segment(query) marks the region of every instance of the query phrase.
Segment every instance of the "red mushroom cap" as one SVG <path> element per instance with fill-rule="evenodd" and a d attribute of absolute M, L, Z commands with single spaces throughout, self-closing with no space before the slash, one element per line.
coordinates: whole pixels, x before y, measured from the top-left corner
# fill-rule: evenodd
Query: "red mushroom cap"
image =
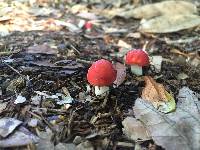
<path fill-rule="evenodd" d="M 112 64 L 112 63 L 107 60 L 106 60 L 103 59 L 99 60 L 93 63 L 91 67 L 88 69 L 87 78 L 88 81 L 91 85 L 96 86 L 108 86 L 112 84 L 115 80 L 116 78 L 117 72 L 114 68 Z"/>
<path fill-rule="evenodd" d="M 134 50 L 131 50 L 126 54 L 125 61 L 126 64 L 132 65 L 136 64 L 134 65 L 144 66 L 148 66 L 149 64 L 149 58 L 147 53 L 142 50 L 138 49 Z"/>
<path fill-rule="evenodd" d="M 93 25 L 89 20 L 88 22 L 86 22 L 84 26 L 86 30 L 87 29 L 92 29 Z"/>

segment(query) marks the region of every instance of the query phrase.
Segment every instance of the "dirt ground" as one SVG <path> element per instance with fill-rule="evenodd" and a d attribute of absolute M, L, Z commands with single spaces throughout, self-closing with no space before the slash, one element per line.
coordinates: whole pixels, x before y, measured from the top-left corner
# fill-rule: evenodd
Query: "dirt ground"
<path fill-rule="evenodd" d="M 17 31 L 0 38 L 0 85 L 1 89 L 0 100 L 1 103 L 6 103 L 6 108 L 0 111 L 1 118 L 6 117 L 13 117 L 22 121 L 22 126 L 26 127 L 33 134 L 37 135 L 41 132 L 46 132 L 46 128 L 51 129 L 51 143 L 55 144 L 62 143 L 71 143 L 76 139 L 81 137 L 82 141 L 88 141 L 97 149 L 133 149 L 134 145 L 134 141 L 127 139 L 123 133 L 123 129 L 122 122 L 124 118 L 132 114 L 132 108 L 136 99 L 140 96 L 145 85 L 144 81 L 141 77 L 137 77 L 130 72 L 130 67 L 126 65 L 127 73 L 125 81 L 117 87 L 112 87 L 108 96 L 104 98 L 95 97 L 93 90 L 88 92 L 89 85 L 86 78 L 87 71 L 91 64 L 95 61 L 102 58 L 112 61 L 114 64 L 118 62 L 124 65 L 124 60 L 123 56 L 119 56 L 120 48 L 117 44 L 118 40 L 122 40 L 134 48 L 141 48 L 145 47 L 150 56 L 158 55 L 163 57 L 162 67 L 160 72 L 156 72 L 152 66 L 144 69 L 144 74 L 151 76 L 158 82 L 163 84 L 168 91 L 171 91 L 175 98 L 180 88 L 184 86 L 188 87 L 197 93 L 200 93 L 200 73 L 199 64 L 196 66 L 192 64 L 200 57 L 200 38 L 186 43 L 168 43 L 164 40 L 168 38 L 173 41 L 195 37 L 200 37 L 200 29 L 185 30 L 173 33 L 161 34 L 153 34 L 141 33 L 136 30 L 140 20 L 134 19 L 125 19 L 120 17 L 116 17 L 104 22 L 120 28 L 128 29 L 128 32 L 105 33 L 97 25 L 89 32 L 84 31 L 77 33 L 64 29 L 57 31 L 29 31 L 21 32 Z M 38 94 L 38 91 L 51 95 L 62 93 L 69 93 L 73 100 L 70 104 L 59 105 L 52 97 L 41 97 L 34 101 L 33 97 Z M 141 145 L 146 149 L 160 149 L 151 141 L 144 141 Z M 33 52 L 42 47 L 36 48 L 34 46 L 46 44 L 44 49 L 49 49 L 49 51 L 40 53 L 30 52 L 33 45 Z M 26 97 L 26 101 L 18 104 L 13 104 L 19 94 Z M 37 126 L 33 127 L 27 125 L 31 118 L 36 118 L 38 121 Z M 22 148 L 27 149 L 36 149 L 37 145 L 30 144 Z M 126 37 L 129 32 L 132 33 L 138 33 L 140 37 Z M 180 72 L 186 74 L 186 78 L 179 77 Z M 16 147 L 12 149 L 23 149 Z M 39 141 L 44 145 L 46 144 Z"/>

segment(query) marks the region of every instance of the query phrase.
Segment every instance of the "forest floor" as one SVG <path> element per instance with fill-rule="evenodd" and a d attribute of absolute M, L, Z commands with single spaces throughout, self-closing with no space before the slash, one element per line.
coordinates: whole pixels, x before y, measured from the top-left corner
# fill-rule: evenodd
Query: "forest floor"
<path fill-rule="evenodd" d="M 133 107 L 136 99 L 140 97 L 145 85 L 143 78 L 133 75 L 130 71 L 130 66 L 126 65 L 126 78 L 117 86 L 111 87 L 109 95 L 103 98 L 95 97 L 93 87 L 88 84 L 87 77 L 87 71 L 91 64 L 101 58 L 109 60 L 114 64 L 119 63 L 124 65 L 124 54 L 131 49 L 140 49 L 144 48 L 150 56 L 162 56 L 162 61 L 161 70 L 156 70 L 152 65 L 144 70 L 144 75 L 153 77 L 157 82 L 162 84 L 174 97 L 176 101 L 180 89 L 185 86 L 189 88 L 196 93 L 200 95 L 200 28 L 192 28 L 171 33 L 145 33 L 137 31 L 141 19 L 128 18 L 128 19 L 118 16 L 108 18 L 92 11 L 95 7 L 99 9 L 114 7 L 113 3 L 107 4 L 71 2 L 49 3 L 40 1 L 38 5 L 25 2 L 14 2 L 9 3 L 5 2 L 6 7 L 12 8 L 11 14 L 9 10 L 0 22 L 1 27 L 6 27 L 1 31 L 0 44 L 0 113 L 1 119 L 9 119 L 10 123 L 7 128 L 8 131 L 0 131 L 1 138 L 0 145 L 4 149 L 63 149 L 64 146 L 67 149 L 108 149 L 134 149 L 136 142 L 126 137 L 123 131 L 122 121 L 128 116 L 134 116 L 133 111 Z M 151 140 L 141 140 L 139 145 L 145 149 L 163 149 Z M 92 28 L 88 30 L 82 25 L 89 21 L 92 21 Z M 88 9 L 89 14 L 84 14 L 81 9 L 83 6 Z M 35 8 L 32 13 L 28 12 L 29 8 Z M 73 8 L 76 4 L 81 5 L 80 8 Z M 5 120 L 0 120 L 1 127 Z M 140 1 L 137 5 L 144 5 Z M 13 11 L 19 12 L 14 15 Z M 30 23 L 35 24 L 30 27 Z"/>

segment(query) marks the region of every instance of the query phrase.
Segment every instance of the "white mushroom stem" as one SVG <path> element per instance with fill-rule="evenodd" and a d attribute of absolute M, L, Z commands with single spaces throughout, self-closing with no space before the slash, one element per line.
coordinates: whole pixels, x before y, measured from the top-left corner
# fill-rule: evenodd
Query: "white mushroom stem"
<path fill-rule="evenodd" d="M 109 93 L 109 87 L 107 86 L 95 86 L 95 94 L 96 96 L 101 95 L 106 95 L 106 93 Z"/>
<path fill-rule="evenodd" d="M 142 67 L 137 65 L 131 65 L 131 72 L 134 74 L 139 76 L 143 74 Z"/>

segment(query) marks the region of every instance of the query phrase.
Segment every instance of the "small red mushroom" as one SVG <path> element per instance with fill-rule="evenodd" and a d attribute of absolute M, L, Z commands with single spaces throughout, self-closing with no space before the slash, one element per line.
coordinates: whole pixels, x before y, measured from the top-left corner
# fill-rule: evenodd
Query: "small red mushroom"
<path fill-rule="evenodd" d="M 136 50 L 131 50 L 126 54 L 125 59 L 125 63 L 129 65 L 131 65 L 131 72 L 137 75 L 138 75 L 138 76 L 143 74 L 142 69 L 143 66 L 148 66 L 149 64 L 149 59 L 148 55 L 145 51 L 138 49 L 134 49 Z"/>
<path fill-rule="evenodd" d="M 112 63 L 107 60 L 103 59 L 102 59 L 93 63 L 91 67 L 88 69 L 87 78 L 88 82 L 92 85 L 95 86 L 95 95 L 103 95 L 109 92 L 109 85 L 111 85 L 115 80 L 117 75 L 117 71 L 114 68 L 112 64 Z"/>
<path fill-rule="evenodd" d="M 93 26 L 92 22 L 88 21 L 87 21 L 84 26 L 85 30 L 88 32 L 90 32 L 91 31 Z"/>

